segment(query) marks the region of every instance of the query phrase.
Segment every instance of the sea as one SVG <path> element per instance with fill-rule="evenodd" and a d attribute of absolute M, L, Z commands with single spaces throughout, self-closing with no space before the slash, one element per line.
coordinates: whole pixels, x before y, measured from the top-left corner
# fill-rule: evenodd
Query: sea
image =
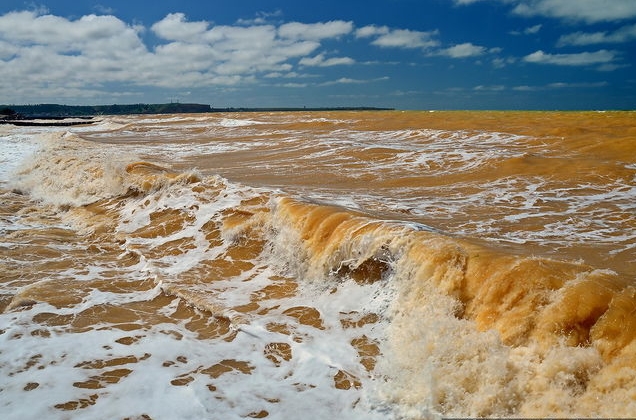
<path fill-rule="evenodd" d="M 636 417 L 636 112 L 406 111 L 324 111 L 101 116 L 76 127 L 0 125 L 0 411 L 2 419 L 368 419 Z"/>

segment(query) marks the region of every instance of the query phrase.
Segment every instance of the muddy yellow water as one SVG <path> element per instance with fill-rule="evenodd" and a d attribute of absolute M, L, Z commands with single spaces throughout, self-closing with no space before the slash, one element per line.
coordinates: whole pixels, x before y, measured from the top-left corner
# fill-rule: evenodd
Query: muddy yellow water
<path fill-rule="evenodd" d="M 0 366 L 5 379 L 0 386 L 0 408 L 11 418 L 295 418 L 299 412 L 342 418 L 521 417 L 636 416 L 636 159 L 636 113 L 630 112 L 417 112 L 386 111 L 206 114 L 104 117 L 87 126 L 64 129 L 3 126 L 0 139 L 0 204 Z"/>

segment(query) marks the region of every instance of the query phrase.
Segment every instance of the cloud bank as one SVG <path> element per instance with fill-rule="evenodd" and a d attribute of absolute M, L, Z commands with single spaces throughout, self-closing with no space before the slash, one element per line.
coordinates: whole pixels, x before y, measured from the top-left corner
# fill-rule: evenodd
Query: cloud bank
<path fill-rule="evenodd" d="M 378 26 L 366 26 L 356 30 L 352 21 L 337 20 L 312 23 L 288 22 L 276 25 L 266 23 L 264 19 L 238 22 L 234 25 L 215 25 L 206 21 L 190 21 L 184 13 L 171 13 L 148 27 L 129 24 L 112 15 L 87 15 L 75 20 L 34 11 L 16 11 L 0 16 L 0 91 L 20 93 L 16 97 L 3 99 L 23 102 L 42 96 L 85 98 L 114 95 L 109 85 L 118 84 L 117 96 L 133 96 L 145 88 L 177 89 L 227 87 L 250 84 L 260 79 L 279 77 L 300 77 L 301 69 L 354 65 L 356 59 L 324 50 L 324 42 L 337 42 L 345 36 L 358 40 L 365 38 L 373 46 L 383 48 L 414 49 L 431 49 L 440 45 L 437 31 L 424 32 Z M 448 57 L 476 55 L 481 47 L 465 48 L 473 44 L 465 44 L 448 49 Z M 288 82 L 284 86 L 305 86 L 305 84 Z M 149 45 L 148 38 L 157 40 L 156 45 Z"/>
<path fill-rule="evenodd" d="M 338 20 L 310 23 L 293 22 L 271 23 L 264 16 L 251 20 L 240 20 L 230 25 L 217 25 L 204 20 L 191 21 L 184 13 L 171 13 L 148 26 L 130 24 L 113 15 L 88 15 L 73 19 L 52 15 L 41 10 L 8 12 L 0 17 L 0 103 L 28 103 L 50 98 L 63 103 L 68 98 L 75 102 L 93 103 L 108 100 L 144 97 L 144 93 L 164 91 L 166 96 L 178 91 L 208 92 L 205 96 L 216 90 L 253 86 L 300 88 L 377 82 L 390 79 L 385 73 L 360 71 L 360 66 L 380 68 L 389 65 L 424 66 L 433 61 L 454 60 L 464 63 L 489 63 L 494 70 L 518 64 L 535 64 L 559 66 L 597 66 L 596 70 L 611 71 L 627 65 L 621 61 L 625 55 L 608 47 L 601 49 L 564 54 L 554 54 L 545 50 L 529 51 L 514 56 L 495 45 L 481 45 L 471 42 L 445 43 L 439 29 L 423 31 L 377 25 L 356 26 L 352 21 Z M 511 12 L 521 15 L 540 14 L 571 19 L 602 20 L 620 13 L 636 16 L 636 0 L 613 0 L 607 10 L 600 11 L 587 0 L 574 1 L 579 7 L 575 10 L 568 5 L 573 2 L 556 0 L 455 0 L 456 7 L 470 7 L 475 4 L 498 1 L 508 4 Z M 636 37 L 636 25 L 627 24 L 612 31 L 578 32 L 562 35 L 556 47 L 572 47 L 633 41 Z M 409 55 L 410 62 L 388 59 L 383 62 L 374 58 L 391 50 L 402 56 Z M 518 33 L 531 36 L 543 31 L 542 24 L 535 24 Z M 362 50 L 374 56 L 363 58 Z"/>

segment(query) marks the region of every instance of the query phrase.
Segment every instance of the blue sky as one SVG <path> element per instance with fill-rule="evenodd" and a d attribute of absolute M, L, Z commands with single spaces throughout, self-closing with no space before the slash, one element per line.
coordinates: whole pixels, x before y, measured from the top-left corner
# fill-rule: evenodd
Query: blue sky
<path fill-rule="evenodd" d="M 288 0 L 182 0 L 178 1 L 62 0 L 25 1 L 3 0 L 0 4 L 0 104 L 54 103 L 81 104 L 196 102 L 219 107 L 275 107 L 380 106 L 402 109 L 636 109 L 636 0 L 321 0 L 310 1 Z"/>

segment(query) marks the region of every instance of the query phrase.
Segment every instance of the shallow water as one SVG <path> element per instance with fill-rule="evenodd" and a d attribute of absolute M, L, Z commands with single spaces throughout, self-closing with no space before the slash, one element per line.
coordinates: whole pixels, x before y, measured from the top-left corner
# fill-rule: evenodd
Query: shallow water
<path fill-rule="evenodd" d="M 0 406 L 9 418 L 294 418 L 300 411 L 312 418 L 423 418 L 443 416 L 633 417 L 636 413 L 636 289 L 634 284 L 636 231 L 636 128 L 634 112 L 408 112 L 390 111 L 209 114 L 105 117 L 93 125 L 64 128 L 0 127 L 0 370 Z"/>

